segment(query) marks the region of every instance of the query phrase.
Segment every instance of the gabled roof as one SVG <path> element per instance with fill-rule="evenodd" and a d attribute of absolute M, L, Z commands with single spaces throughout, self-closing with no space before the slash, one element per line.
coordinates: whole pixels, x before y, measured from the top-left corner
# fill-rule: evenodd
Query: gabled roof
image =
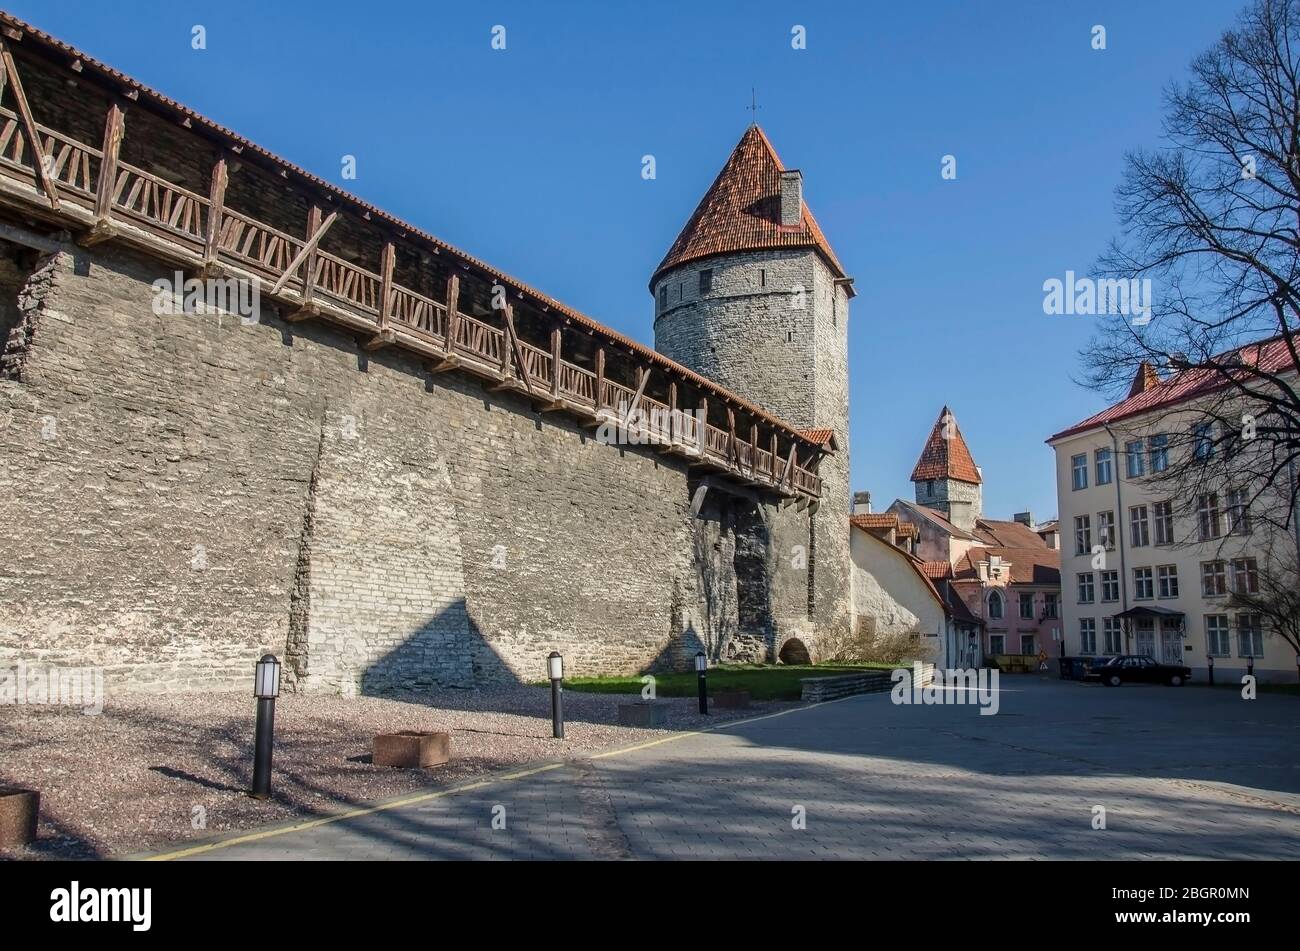
<path fill-rule="evenodd" d="M 951 479 L 979 485 L 982 480 L 969 449 L 949 409 L 945 404 L 934 425 L 910 478 L 914 482 L 932 479 Z"/>
<path fill-rule="evenodd" d="M 831 451 L 838 451 L 839 447 L 832 428 L 818 428 L 814 429 L 800 429 L 800 435 L 811 442 Z"/>
<path fill-rule="evenodd" d="M 803 247 L 816 249 L 838 278 L 847 277 L 805 201 L 801 225 L 787 227 L 780 224 L 781 173 L 786 170 L 764 132 L 755 124 L 747 129 L 724 166 L 652 276 L 650 284 L 652 290 L 661 272 L 693 260 L 730 252 Z"/>
<path fill-rule="evenodd" d="M 937 528 L 946 534 L 958 538 L 977 541 L 981 539 L 973 534 L 957 527 L 940 511 L 920 504 L 903 499 L 897 499 L 890 507 L 899 506 L 912 512 L 917 516 L 930 522 Z"/>
<path fill-rule="evenodd" d="M 1038 547 L 998 547 L 992 546 L 972 548 L 961 557 L 954 566 L 954 578 L 965 580 L 979 580 L 979 562 L 990 560 L 991 556 L 997 556 L 1010 566 L 1010 583 L 1060 587 L 1060 552 L 1040 544 Z"/>
<path fill-rule="evenodd" d="M 1144 413 L 1167 407 L 1221 390 L 1230 385 L 1223 374 L 1212 368 L 1193 368 L 1181 371 L 1166 379 L 1151 382 L 1149 374 L 1140 367 L 1128 398 L 1050 437 L 1047 443 Z M 1267 373 L 1295 372 L 1297 368 L 1283 337 L 1278 337 L 1245 345 L 1214 357 L 1215 364 L 1223 365 L 1234 359 Z M 1143 384 L 1142 388 L 1137 387 L 1140 379 Z"/>

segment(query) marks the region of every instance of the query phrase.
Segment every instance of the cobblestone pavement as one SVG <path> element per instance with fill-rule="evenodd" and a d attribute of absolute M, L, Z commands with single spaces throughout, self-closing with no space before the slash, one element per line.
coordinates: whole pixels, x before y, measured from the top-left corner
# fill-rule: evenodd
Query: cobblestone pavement
<path fill-rule="evenodd" d="M 234 844 L 192 857 L 218 859 L 562 859 L 1152 858 L 1291 858 L 1300 855 L 1300 697 L 1267 694 L 1245 702 L 1233 690 L 1128 685 L 1118 689 L 1030 677 L 1003 677 L 998 714 L 980 717 L 976 706 L 895 706 L 886 694 L 863 696 L 747 721 L 702 734 L 667 733 L 654 745 L 611 751 L 404 806 Z M 1105 809 L 1105 829 L 1093 829 L 1098 806 Z"/>

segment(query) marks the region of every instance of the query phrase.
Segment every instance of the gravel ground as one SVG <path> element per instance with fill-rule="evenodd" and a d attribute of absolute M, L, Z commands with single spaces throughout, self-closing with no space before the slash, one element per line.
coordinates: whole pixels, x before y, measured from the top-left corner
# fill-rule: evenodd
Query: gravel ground
<path fill-rule="evenodd" d="M 260 803 L 244 794 L 250 783 L 255 700 L 244 692 L 112 699 L 98 717 L 61 707 L 0 707 L 0 783 L 40 790 L 41 820 L 37 842 L 25 850 L 0 854 L 4 859 L 101 858 L 154 850 L 227 832 L 464 781 L 508 766 L 559 757 L 579 757 L 597 750 L 662 736 L 665 732 L 617 726 L 617 705 L 635 697 L 565 692 L 566 740 L 551 739 L 549 688 L 505 687 L 361 698 L 326 695 L 284 695 L 277 701 L 273 799 Z M 377 767 L 369 762 L 372 734 L 403 729 L 451 731 L 452 762 L 422 771 Z M 692 699 L 666 698 L 671 731 L 792 706 L 772 702 L 701 718 Z"/>

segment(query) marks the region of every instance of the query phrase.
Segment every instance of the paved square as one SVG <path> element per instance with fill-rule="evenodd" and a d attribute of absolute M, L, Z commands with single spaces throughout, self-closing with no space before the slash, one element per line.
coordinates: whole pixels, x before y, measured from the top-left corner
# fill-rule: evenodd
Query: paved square
<path fill-rule="evenodd" d="M 665 743 L 605 754 L 411 805 L 236 844 L 195 857 L 216 859 L 485 859 L 988 858 L 1143 859 L 1194 858 L 1293 859 L 1300 855 L 1300 697 L 1267 694 L 1246 702 L 1234 691 L 1130 685 L 1117 689 L 1032 677 L 1002 677 L 998 715 L 981 717 L 976 705 L 900 706 L 883 693 L 798 709 L 692 736 L 665 732 Z M 1105 808 L 1106 829 L 1094 829 L 1094 806 Z"/>

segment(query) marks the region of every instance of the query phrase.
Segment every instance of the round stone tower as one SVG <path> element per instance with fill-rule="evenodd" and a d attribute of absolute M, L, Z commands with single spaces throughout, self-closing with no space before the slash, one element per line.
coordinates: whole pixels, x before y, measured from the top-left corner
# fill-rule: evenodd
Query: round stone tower
<path fill-rule="evenodd" d="M 654 297 L 656 348 L 670 358 L 719 383 L 801 430 L 818 431 L 818 441 L 832 444 L 834 450 L 819 466 L 824 488 L 820 506 L 794 514 L 782 508 L 774 517 L 773 566 L 801 563 L 782 548 L 807 548 L 807 620 L 816 631 L 832 626 L 847 631 L 851 615 L 849 535 L 849 474 L 847 336 L 849 302 L 855 291 L 804 200 L 802 173 L 785 169 L 763 130 L 750 126 L 650 280 Z"/>

